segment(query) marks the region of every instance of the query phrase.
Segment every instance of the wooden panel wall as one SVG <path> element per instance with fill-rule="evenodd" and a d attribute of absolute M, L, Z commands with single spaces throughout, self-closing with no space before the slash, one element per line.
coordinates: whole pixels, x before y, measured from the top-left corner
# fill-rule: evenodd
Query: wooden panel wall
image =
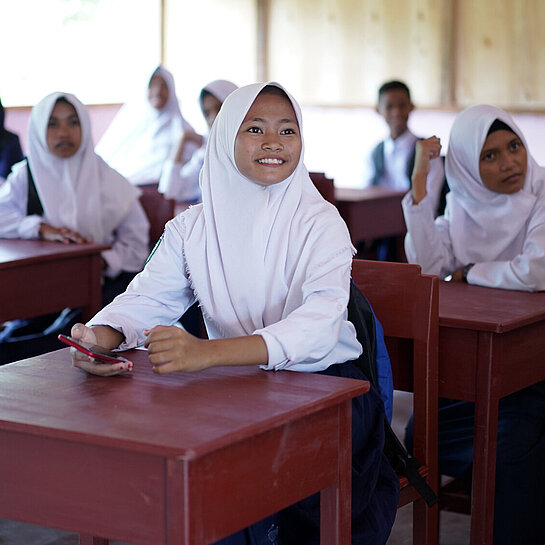
<path fill-rule="evenodd" d="M 184 115 L 188 115 L 191 122 L 201 124 L 194 127 L 198 130 L 205 130 L 204 121 L 200 112 L 197 101 L 201 88 L 210 81 L 217 79 L 228 79 L 240 86 L 257 80 L 257 15 L 256 0 L 162 0 L 164 13 L 163 60 L 167 68 L 172 71 L 176 81 L 177 94 L 181 101 Z"/>
<path fill-rule="evenodd" d="M 411 87 L 415 103 L 420 106 L 456 108 L 481 102 L 491 102 L 510 109 L 545 110 L 545 0 L 269 0 L 268 31 L 268 76 L 283 83 L 305 104 L 349 106 L 354 105 L 373 106 L 376 100 L 376 92 L 381 83 L 389 79 L 403 79 Z"/>
<path fill-rule="evenodd" d="M 456 71 L 458 75 L 456 79 L 455 92 L 458 104 L 467 105 L 482 102 L 490 102 L 506 108 L 530 109 L 545 109 L 545 2 L 541 0 L 459 0 L 457 9 L 456 56 Z"/>
<path fill-rule="evenodd" d="M 269 65 L 271 78 L 283 82 L 305 103 L 340 105 L 362 104 L 375 105 L 377 88 L 387 79 L 404 79 L 410 86 L 419 105 L 438 105 L 441 99 L 442 62 L 449 53 L 450 42 L 445 40 L 442 32 L 443 22 L 449 10 L 449 2 L 441 0 L 367 0 L 271 0 L 269 25 L 270 23 Z"/>

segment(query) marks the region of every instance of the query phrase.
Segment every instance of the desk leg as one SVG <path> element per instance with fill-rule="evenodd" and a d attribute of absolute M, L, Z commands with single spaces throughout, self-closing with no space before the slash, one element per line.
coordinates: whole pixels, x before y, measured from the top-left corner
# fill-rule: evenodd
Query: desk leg
<path fill-rule="evenodd" d="M 108 539 L 91 536 L 79 534 L 79 545 L 109 545 L 109 541 Z"/>
<path fill-rule="evenodd" d="M 352 402 L 348 400 L 339 406 L 339 412 L 338 457 L 337 461 L 338 467 L 338 482 L 321 491 L 320 532 L 320 544 L 325 545 L 350 545 L 351 541 L 351 437 Z"/>
<path fill-rule="evenodd" d="M 476 380 L 474 448 L 471 517 L 471 545 L 492 545 L 493 535 L 496 458 L 498 415 L 498 406 L 499 402 L 492 379 L 494 375 L 493 364 L 494 334 L 489 332 L 481 332 L 479 336 L 478 347 Z"/>

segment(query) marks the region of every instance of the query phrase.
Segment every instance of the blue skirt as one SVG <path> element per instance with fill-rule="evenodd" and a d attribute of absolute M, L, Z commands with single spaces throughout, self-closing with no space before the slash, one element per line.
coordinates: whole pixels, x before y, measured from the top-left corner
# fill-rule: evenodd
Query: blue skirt
<path fill-rule="evenodd" d="M 352 545 L 381 545 L 386 543 L 395 519 L 399 494 L 399 479 L 383 454 L 384 436 L 384 408 L 382 400 L 376 391 L 372 388 L 368 393 L 352 400 Z M 319 545 L 320 520 L 320 495 L 316 494 L 233 535 L 219 541 L 216 545 Z M 352 361 L 331 366 L 319 374 L 367 380 L 361 370 Z"/>
<path fill-rule="evenodd" d="M 545 381 L 505 397 L 500 400 L 498 412 L 498 424 L 494 519 L 494 545 L 545 545 Z M 474 422 L 474 403 L 441 398 L 439 406 L 439 473 L 461 479 L 465 484 L 467 492 L 471 494 Z M 412 416 L 407 427 L 405 440 L 408 450 L 412 450 L 413 432 Z"/>

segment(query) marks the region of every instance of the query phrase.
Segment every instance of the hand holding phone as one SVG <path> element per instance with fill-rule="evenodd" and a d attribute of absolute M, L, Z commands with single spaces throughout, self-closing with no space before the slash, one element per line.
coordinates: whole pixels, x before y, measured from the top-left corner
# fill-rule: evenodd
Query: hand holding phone
<path fill-rule="evenodd" d="M 62 342 L 95 359 L 97 363 L 109 363 L 111 364 L 128 362 L 128 360 L 116 353 L 99 346 L 77 340 L 71 337 L 60 334 L 57 338 Z"/>

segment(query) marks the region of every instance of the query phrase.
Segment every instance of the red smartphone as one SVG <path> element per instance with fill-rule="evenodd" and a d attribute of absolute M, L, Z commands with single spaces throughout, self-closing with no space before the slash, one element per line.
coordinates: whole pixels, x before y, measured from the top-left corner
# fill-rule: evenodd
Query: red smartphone
<path fill-rule="evenodd" d="M 94 358 L 100 363 L 121 363 L 129 361 L 117 353 L 108 350 L 102 347 L 79 341 L 65 335 L 59 334 L 58 339 L 62 342 L 76 349 L 89 356 Z"/>

